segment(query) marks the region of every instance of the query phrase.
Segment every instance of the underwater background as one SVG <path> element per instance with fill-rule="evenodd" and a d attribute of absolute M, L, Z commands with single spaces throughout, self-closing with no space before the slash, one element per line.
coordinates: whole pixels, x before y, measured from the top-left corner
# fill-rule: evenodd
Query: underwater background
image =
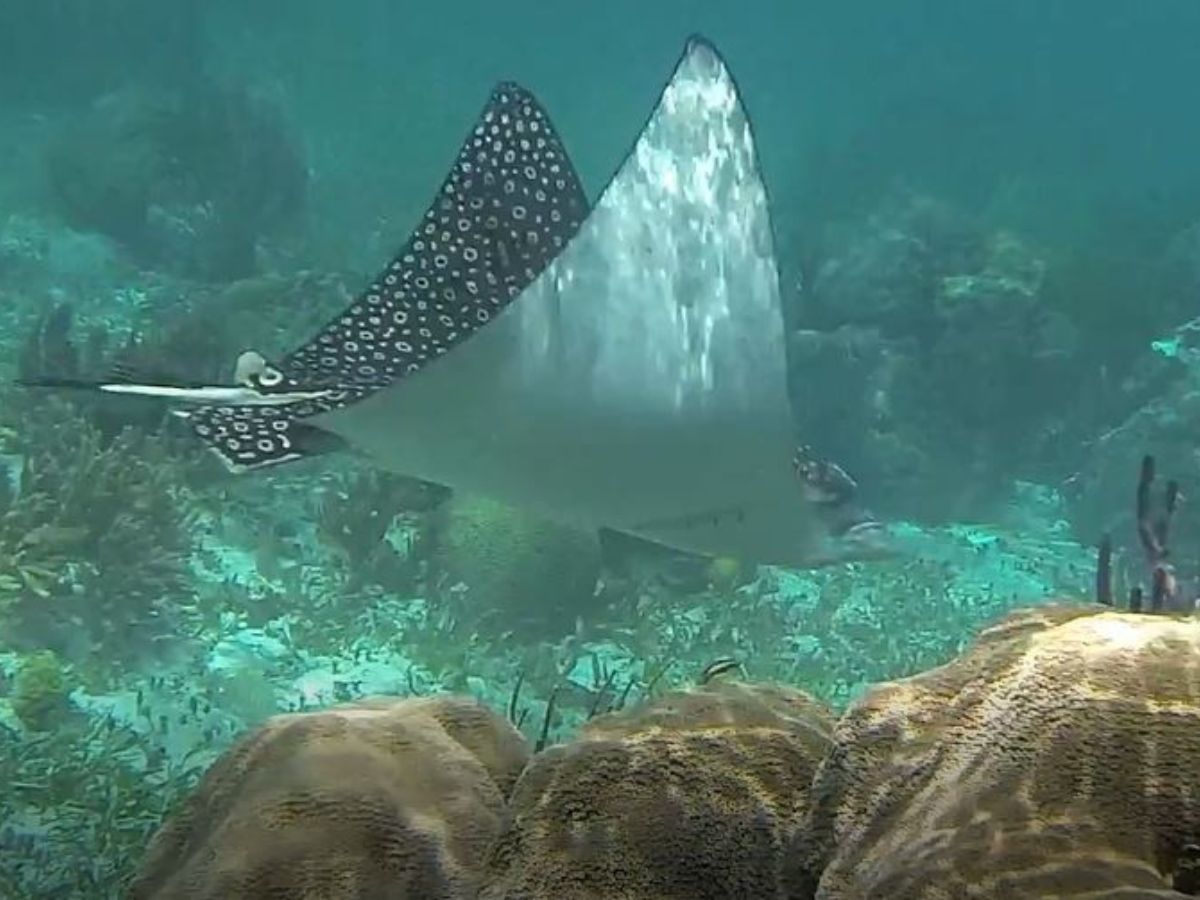
<path fill-rule="evenodd" d="M 1190 500 L 1200 489 L 1200 120 L 1194 114 L 1200 5 L 1182 0 L 779 2 L 419 3 L 396 1 L 0 0 L 0 539 L 0 898 L 123 897 L 153 834 L 236 739 L 278 712 L 304 712 L 369 696 L 475 695 L 538 744 L 569 740 L 590 718 L 692 683 L 714 661 L 752 681 L 789 684 L 840 714 L 872 686 L 952 661 L 987 627 L 1016 608 L 1093 600 L 1097 542 L 1112 534 L 1118 595 L 1145 577 L 1133 488 L 1145 453 L 1178 483 L 1182 501 L 1169 533 L 1181 584 L 1200 575 L 1200 526 Z M 687 35 L 711 38 L 733 71 L 752 119 L 772 207 L 789 344 L 789 384 L 799 431 L 852 474 L 872 507 L 902 538 L 896 556 L 799 571 L 694 557 L 609 534 L 586 533 L 341 457 L 232 477 L 154 403 L 130 403 L 9 388 L 21 376 L 95 377 L 126 358 L 221 381 L 241 349 L 284 353 L 340 310 L 408 236 L 493 83 L 511 77 L 535 91 L 594 197 L 636 137 Z"/>

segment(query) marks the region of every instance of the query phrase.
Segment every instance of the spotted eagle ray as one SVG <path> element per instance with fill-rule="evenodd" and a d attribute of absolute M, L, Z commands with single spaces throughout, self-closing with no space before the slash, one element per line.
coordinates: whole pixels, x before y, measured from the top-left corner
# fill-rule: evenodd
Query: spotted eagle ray
<path fill-rule="evenodd" d="M 401 253 L 341 316 L 276 365 L 251 350 L 238 359 L 234 385 L 108 382 L 92 386 L 107 392 L 155 395 L 201 407 L 177 411 L 233 471 L 299 460 L 338 446 L 354 449 L 382 468 L 525 507 L 566 523 L 613 529 L 683 550 L 766 563 L 807 566 L 877 552 L 879 527 L 856 502 L 854 482 L 836 465 L 797 445 L 786 388 L 784 333 L 767 193 L 759 172 L 752 127 L 727 66 L 710 43 L 692 37 L 632 148 L 591 209 L 550 118 L 529 92 L 510 82 L 497 86 L 439 193 Z"/>

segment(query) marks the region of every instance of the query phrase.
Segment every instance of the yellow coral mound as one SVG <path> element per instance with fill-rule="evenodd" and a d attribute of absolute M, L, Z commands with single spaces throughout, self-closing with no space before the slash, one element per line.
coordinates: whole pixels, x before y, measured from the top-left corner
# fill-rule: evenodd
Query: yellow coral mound
<path fill-rule="evenodd" d="M 667 694 L 635 710 L 603 716 L 588 724 L 579 741 L 549 749 L 535 758 L 518 782 L 512 802 L 512 820 L 489 859 L 481 900 L 635 900 L 779 897 L 782 849 L 807 811 L 807 790 L 817 764 L 828 747 L 832 718 L 819 704 L 799 692 L 784 688 L 723 682 L 692 691 Z"/>
<path fill-rule="evenodd" d="M 529 758 L 524 740 L 510 725 L 473 700 L 443 697 L 411 700 L 374 699 L 315 713 L 277 716 L 241 741 L 209 771 L 185 807 L 156 834 L 130 895 L 132 900 L 220 900 L 376 898 L 383 900 L 438 900 L 473 896 L 486 851 L 500 828 L 505 794 Z"/>
<path fill-rule="evenodd" d="M 1075 606 L 1020 612 L 990 629 L 958 661 L 909 679 L 873 688 L 837 725 L 833 748 L 813 784 L 813 809 L 805 840 L 796 847 L 793 898 L 918 900 L 1077 897 L 1181 897 L 1194 891 L 1196 844 L 1200 842 L 1200 620 L 1094 611 Z"/>

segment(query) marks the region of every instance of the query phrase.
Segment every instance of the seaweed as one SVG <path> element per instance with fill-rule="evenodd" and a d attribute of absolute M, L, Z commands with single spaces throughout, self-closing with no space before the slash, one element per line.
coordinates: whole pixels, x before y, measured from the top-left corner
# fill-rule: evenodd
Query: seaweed
<path fill-rule="evenodd" d="M 164 753 L 154 738 L 108 718 L 20 737 L 0 731 L 0 818 L 0 895 L 17 900 L 50 897 L 114 900 L 125 895 L 126 885 L 152 833 L 170 810 L 183 801 L 198 779 L 199 767 L 195 754 L 175 758 Z"/>
<path fill-rule="evenodd" d="M 449 493 L 445 488 L 420 480 L 370 469 L 362 469 L 351 473 L 323 491 L 317 502 L 316 524 L 318 537 L 334 554 L 339 565 L 340 575 L 347 588 L 354 590 L 369 584 L 377 584 L 405 594 L 413 587 L 420 575 L 415 547 L 395 547 L 391 540 L 391 533 L 398 518 L 415 525 L 420 516 L 442 502 Z M 412 535 L 420 534 L 420 529 L 412 528 Z"/>
<path fill-rule="evenodd" d="M 106 659 L 125 651 L 133 659 L 144 657 L 154 641 L 171 634 L 177 610 L 190 595 L 191 514 L 185 501 L 187 461 L 175 457 L 161 437 L 126 427 L 110 438 L 68 401 L 53 397 L 38 405 L 11 404 L 21 415 L 0 434 L 0 448 L 15 469 L 0 499 L 0 619 L 20 642 L 85 656 L 98 645 L 104 646 Z"/>

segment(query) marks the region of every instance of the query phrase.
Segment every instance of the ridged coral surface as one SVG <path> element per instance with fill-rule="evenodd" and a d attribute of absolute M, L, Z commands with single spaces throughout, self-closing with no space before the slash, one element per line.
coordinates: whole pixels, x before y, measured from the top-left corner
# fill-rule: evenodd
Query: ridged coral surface
<path fill-rule="evenodd" d="M 987 631 L 956 661 L 912 678 L 875 687 L 838 723 L 832 749 L 814 782 L 810 828 L 792 856 L 793 896 L 835 900 L 938 900 L 942 898 L 1163 897 L 1191 894 L 1200 824 L 1200 620 L 1106 612 L 1076 606 L 1046 608 L 1015 614 Z"/>
<path fill-rule="evenodd" d="M 804 694 L 784 688 L 723 683 L 689 692 L 671 692 L 637 709 L 603 716 L 589 724 L 580 739 L 538 755 L 519 781 L 513 798 L 511 823 L 491 856 L 481 898 L 488 900 L 545 900 L 780 897 L 781 851 L 807 810 L 807 789 L 816 766 L 829 743 L 830 714 Z"/>
<path fill-rule="evenodd" d="M 130 894 L 132 900 L 262 900 L 285 897 L 295 900 L 370 898 L 377 900 L 441 900 L 471 896 L 488 846 L 500 828 L 506 786 L 512 784 L 528 757 L 524 741 L 507 723 L 473 701 L 452 697 L 415 700 L 375 699 L 316 713 L 277 716 L 241 741 L 210 770 L 184 809 L 156 835 Z"/>

